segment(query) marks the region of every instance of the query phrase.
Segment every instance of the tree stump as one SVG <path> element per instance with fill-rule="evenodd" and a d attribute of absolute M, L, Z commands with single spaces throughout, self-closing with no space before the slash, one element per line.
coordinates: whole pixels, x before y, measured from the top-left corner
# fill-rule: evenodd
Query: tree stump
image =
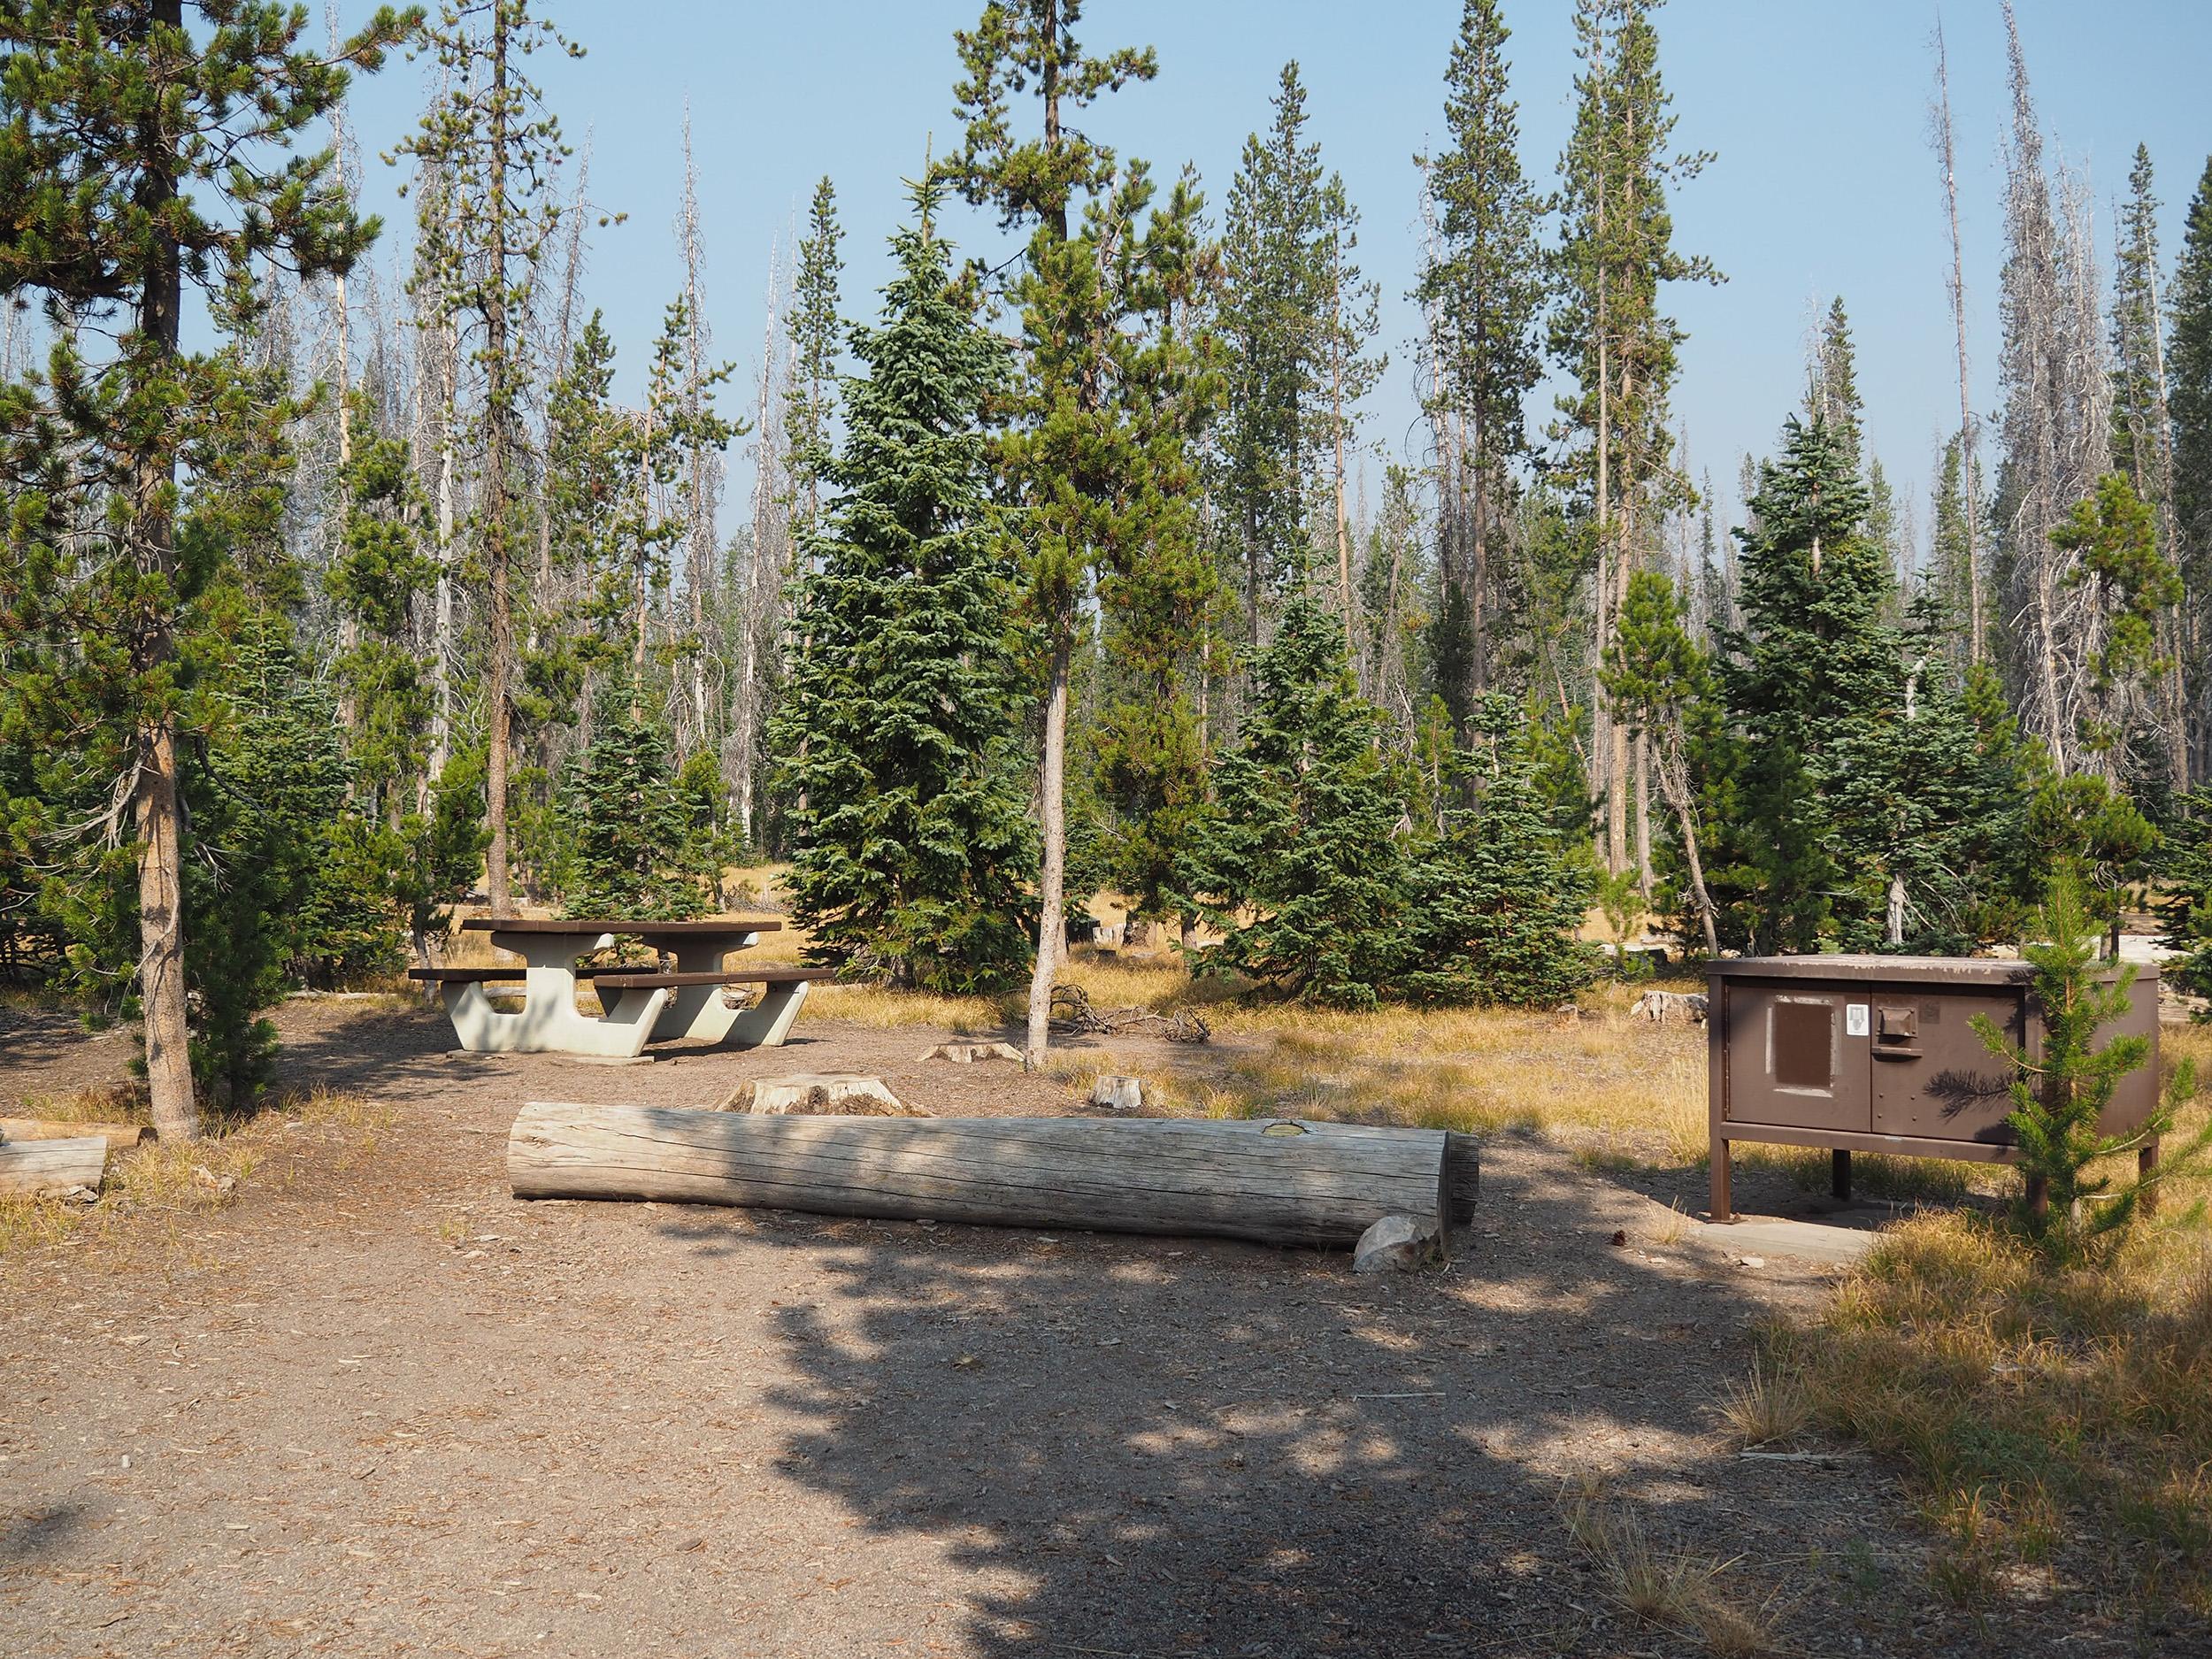
<path fill-rule="evenodd" d="M 934 1114 L 902 1102 L 879 1078 L 857 1074 L 795 1074 L 752 1080 L 739 1085 L 717 1110 L 756 1116 L 822 1115 L 886 1117 L 927 1117 Z"/>
<path fill-rule="evenodd" d="M 1141 1080 L 1138 1078 L 1127 1076 L 1101 1076 L 1094 1082 L 1090 1098 L 1091 1105 L 1118 1111 L 1136 1111 L 1143 1105 Z"/>

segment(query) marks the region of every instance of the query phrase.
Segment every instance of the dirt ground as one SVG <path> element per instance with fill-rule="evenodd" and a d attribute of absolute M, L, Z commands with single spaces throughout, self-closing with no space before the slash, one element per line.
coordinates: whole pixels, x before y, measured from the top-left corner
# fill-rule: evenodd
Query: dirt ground
<path fill-rule="evenodd" d="M 357 1126 L 317 1123 L 277 1133 L 237 1205 L 137 1244 L 111 1233 L 0 1260 L 0 1655 L 1668 1655 L 1706 1651 L 1695 1633 L 1627 1617 L 1562 1520 L 1563 1494 L 1602 1486 L 1659 1548 L 1725 1562 L 1724 1594 L 1771 1620 L 1781 1651 L 1847 1655 L 2054 1652 L 2032 1609 L 1962 1614 L 1930 1589 L 1925 1540 L 1893 1476 L 1859 1454 L 1739 1457 L 1710 1416 L 1724 1383 L 1744 1372 L 1756 1320 L 1810 1305 L 1827 1269 L 1663 1240 L 1639 1177 L 1591 1172 L 1539 1137 L 1495 1137 L 1485 1147 L 1479 1221 L 1438 1271 L 1355 1279 L 1346 1256 L 1225 1243 L 828 1220 L 780 1213 L 508 1198 L 503 1135 L 526 1098 L 710 1105 L 741 1078 L 803 1070 L 869 1071 L 941 1114 L 1078 1110 L 1065 1082 L 914 1058 L 941 1034 L 806 1021 L 783 1050 L 686 1055 L 633 1067 L 456 1053 L 438 1016 L 325 1001 L 283 1010 L 285 1085 L 356 1092 L 388 1110 L 370 1149 Z M 128 1043 L 86 1039 L 63 1016 L 0 1010 L 0 1102 L 119 1078 Z M 2065 1654 L 2143 1649 L 2119 1625 L 2070 1630 Z M 1114 1043 L 1127 1069 L 1210 1062 L 1150 1044 Z"/>

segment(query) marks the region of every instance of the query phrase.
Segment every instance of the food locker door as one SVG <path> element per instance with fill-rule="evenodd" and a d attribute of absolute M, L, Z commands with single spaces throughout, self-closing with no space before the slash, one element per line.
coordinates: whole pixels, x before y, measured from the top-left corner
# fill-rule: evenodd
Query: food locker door
<path fill-rule="evenodd" d="M 1726 995 L 1726 1117 L 1729 1121 L 1864 1133 L 1870 1127 L 1869 1064 L 1870 999 L 1865 987 L 1826 987 L 1788 983 L 1729 982 Z"/>

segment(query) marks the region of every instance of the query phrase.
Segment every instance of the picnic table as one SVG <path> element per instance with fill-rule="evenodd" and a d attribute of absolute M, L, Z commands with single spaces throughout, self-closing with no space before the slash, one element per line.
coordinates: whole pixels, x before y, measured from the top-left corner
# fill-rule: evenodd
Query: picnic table
<path fill-rule="evenodd" d="M 656 921 L 637 919 L 502 918 L 466 919 L 464 930 L 489 933 L 494 947 L 523 958 L 521 966 L 417 969 L 409 977 L 437 985 L 463 1048 L 470 1052 L 551 1052 L 634 1058 L 655 1035 L 739 1047 L 781 1045 L 812 983 L 833 976 L 833 971 L 781 965 L 730 968 L 725 959 L 756 944 L 761 933 L 781 930 L 775 920 Z M 577 966 L 577 958 L 612 949 L 618 938 L 635 938 L 676 958 L 673 971 L 633 966 Z M 593 982 L 605 1011 L 596 1018 L 578 1013 L 574 995 L 580 978 Z M 494 1007 L 488 987 L 518 982 L 524 1002 L 520 1011 L 507 1014 Z M 764 995 L 749 1008 L 733 1008 L 721 993 L 737 985 L 759 985 Z"/>

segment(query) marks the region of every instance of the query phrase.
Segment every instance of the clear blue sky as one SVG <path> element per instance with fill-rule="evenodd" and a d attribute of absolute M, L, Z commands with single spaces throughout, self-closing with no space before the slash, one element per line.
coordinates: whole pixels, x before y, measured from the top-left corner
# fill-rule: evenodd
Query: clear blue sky
<path fill-rule="evenodd" d="M 1816 310 L 1840 293 L 1854 320 L 1872 445 L 1924 522 L 1932 451 L 1955 423 L 1956 396 L 1938 177 L 1926 140 L 1933 0 L 1675 0 L 1657 14 L 1679 146 L 1719 157 L 1675 202 L 1679 246 L 1711 256 L 1730 280 L 1720 288 L 1677 288 L 1669 303 L 1689 333 L 1675 411 L 1687 424 L 1694 465 L 1710 467 L 1727 511 L 1740 455 L 1763 452 L 1801 391 L 1804 344 Z M 941 154 L 952 140 L 953 29 L 973 24 L 982 0 L 814 0 L 809 4 L 549 3 L 542 8 L 589 52 L 582 62 L 536 61 L 572 142 L 592 143 L 592 195 L 628 221 L 596 234 L 587 287 L 621 347 L 625 391 L 636 395 L 647 344 L 680 276 L 674 234 L 682 108 L 692 109 L 717 346 L 747 377 L 758 357 L 770 242 L 787 238 L 817 177 L 833 177 L 848 232 L 847 312 L 872 315 L 884 244 L 931 134 Z M 1247 133 L 1263 123 L 1281 64 L 1297 58 L 1309 87 L 1313 133 L 1363 213 L 1363 261 L 1381 284 L 1391 373 L 1367 411 L 1366 436 L 1393 457 L 1418 457 L 1409 362 L 1418 315 L 1404 296 L 1417 274 L 1418 179 L 1410 157 L 1440 134 L 1441 76 L 1460 13 L 1459 1 L 1089 0 L 1084 30 L 1088 45 L 1154 44 L 1159 79 L 1110 97 L 1088 118 L 1094 135 L 1167 172 L 1193 160 L 1217 211 Z M 2212 61 L 2212 6 L 2188 0 L 2019 0 L 2020 26 L 2045 128 L 2091 178 L 2108 280 L 2111 209 L 2139 140 L 2157 163 L 2168 265 L 2212 142 L 2204 73 Z M 1994 409 L 2005 61 L 1998 0 L 1954 0 L 1942 10 L 1951 54 L 1977 407 Z M 1507 0 L 1525 167 L 1547 188 L 1570 119 L 1573 49 L 1569 0 Z M 425 66 L 396 60 L 356 99 L 371 204 L 388 217 L 387 259 L 405 242 L 407 210 L 376 157 L 412 124 Z M 976 251 L 998 245 L 995 227 L 963 211 L 948 227 Z M 749 466 L 742 444 L 733 456 L 733 502 Z M 366 14 L 363 0 L 345 0 L 341 21 Z"/>

